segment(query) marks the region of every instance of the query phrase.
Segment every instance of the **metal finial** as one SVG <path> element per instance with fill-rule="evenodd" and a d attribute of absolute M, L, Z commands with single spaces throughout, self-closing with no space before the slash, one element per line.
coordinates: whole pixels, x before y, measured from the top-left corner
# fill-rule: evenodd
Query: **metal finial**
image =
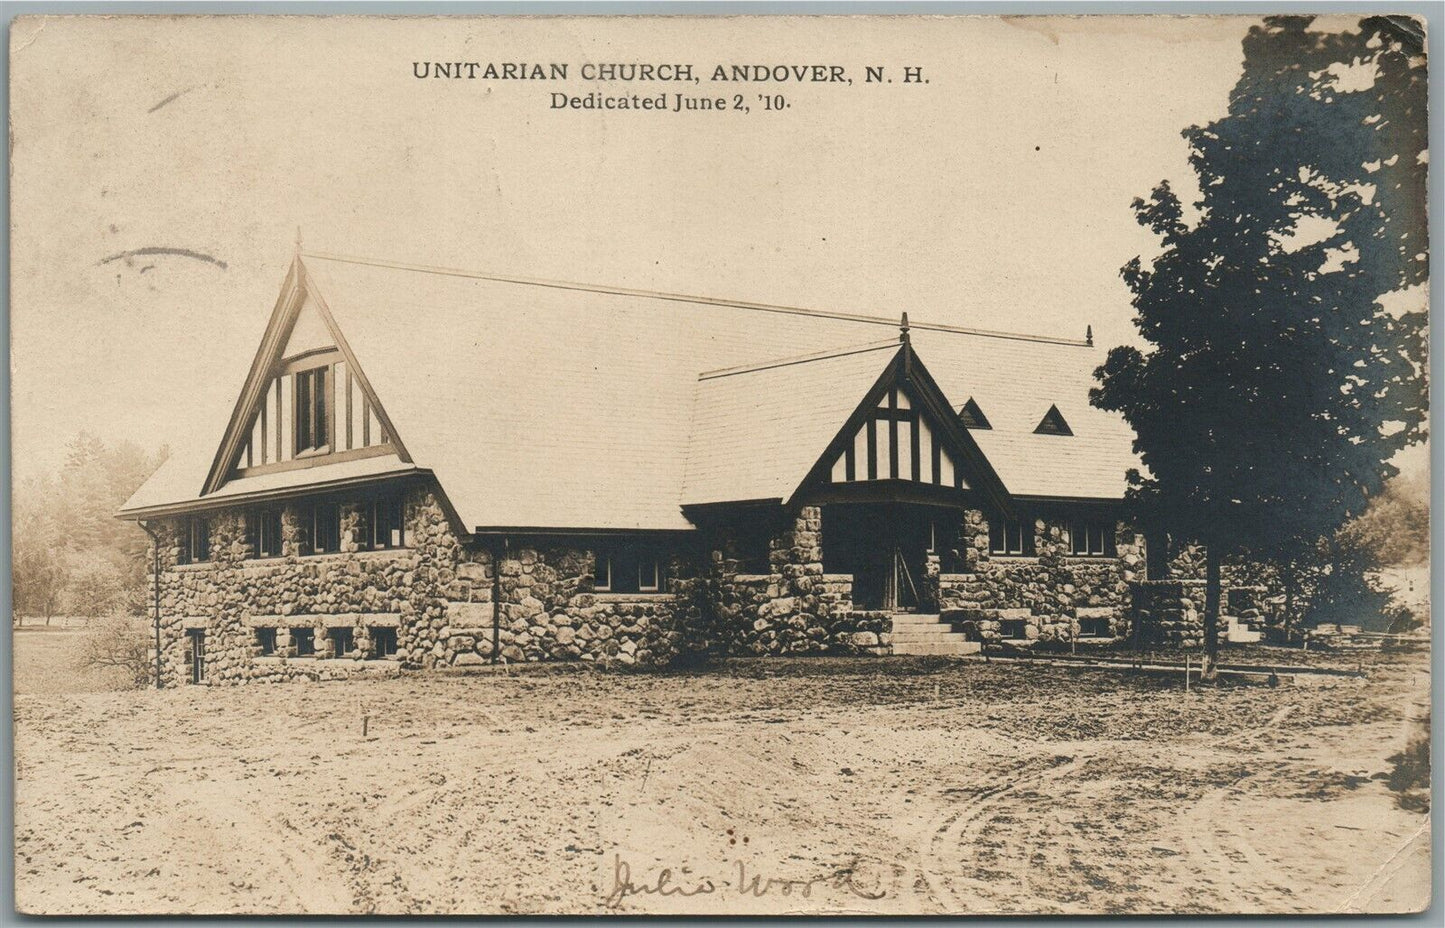
<path fill-rule="evenodd" d="M 900 341 L 905 342 L 909 341 L 909 333 L 910 329 L 907 312 L 903 311 L 901 316 L 900 329 Z"/>
<path fill-rule="evenodd" d="M 1086 346 L 1092 347 L 1094 343 L 1093 339 L 1092 326 L 1087 324 L 1086 329 Z"/>

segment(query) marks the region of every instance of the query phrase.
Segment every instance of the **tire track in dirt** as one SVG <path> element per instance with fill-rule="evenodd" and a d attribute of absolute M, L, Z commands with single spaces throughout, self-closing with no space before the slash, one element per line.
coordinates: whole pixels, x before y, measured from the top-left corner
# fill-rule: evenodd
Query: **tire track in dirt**
<path fill-rule="evenodd" d="M 1232 819 L 1224 814 L 1225 796 L 1236 789 L 1247 776 L 1240 776 L 1229 783 L 1208 789 L 1198 802 L 1192 804 L 1185 813 L 1183 836 L 1194 864 L 1207 870 L 1210 877 L 1200 879 L 1215 888 L 1221 905 L 1237 907 L 1242 899 L 1262 908 L 1259 890 L 1264 887 L 1281 897 L 1293 897 L 1293 889 L 1276 880 L 1242 878 L 1246 874 L 1268 873 L 1273 867 L 1237 827 L 1231 827 Z M 1214 749 L 1247 749 L 1250 742 L 1278 727 L 1295 709 L 1294 704 L 1283 707 L 1261 726 L 1247 729 L 1214 742 Z"/>
<path fill-rule="evenodd" d="M 920 869 L 931 895 L 947 914 L 982 914 L 995 911 L 978 905 L 985 897 L 997 894 L 988 882 L 968 874 L 969 866 L 977 856 L 976 842 L 981 832 L 997 814 L 1006 811 L 1008 800 L 1020 791 L 1041 789 L 1069 777 L 1086 759 L 1077 753 L 1071 756 L 1059 755 L 1027 763 L 1023 769 L 1034 771 L 1005 785 L 982 789 L 959 808 L 936 819 L 931 823 L 920 851 Z M 953 888 L 957 884 L 973 895 L 973 905 L 965 906 Z"/>
<path fill-rule="evenodd" d="M 251 861 L 255 869 L 247 874 L 249 882 L 256 885 L 282 887 L 290 898 L 273 901 L 272 907 L 278 912 L 341 914 L 354 911 L 354 897 L 347 889 L 344 875 L 331 871 L 315 846 L 304 840 L 300 831 L 284 817 L 271 818 L 237 797 L 237 785 L 207 780 L 206 789 L 198 790 L 199 784 L 191 784 L 193 807 L 200 811 L 186 829 L 194 827 L 197 834 L 211 835 L 226 834 L 229 852 Z M 238 911 L 250 911 L 252 906 L 244 906 Z"/>

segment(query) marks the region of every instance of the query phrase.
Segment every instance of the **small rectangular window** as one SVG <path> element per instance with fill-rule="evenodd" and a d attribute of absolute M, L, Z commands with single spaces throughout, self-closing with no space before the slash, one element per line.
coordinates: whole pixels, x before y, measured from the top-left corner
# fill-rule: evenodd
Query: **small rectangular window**
<path fill-rule="evenodd" d="M 295 373 L 295 451 L 298 456 L 307 452 L 322 450 L 329 448 L 327 366 Z"/>
<path fill-rule="evenodd" d="M 257 628 L 255 631 L 257 644 L 262 656 L 271 656 L 275 654 L 277 649 L 277 628 Z"/>
<path fill-rule="evenodd" d="M 1073 521 L 1070 530 L 1072 554 L 1076 556 L 1102 556 L 1112 553 L 1113 541 L 1108 523 L 1100 520 L 1077 519 Z"/>
<path fill-rule="evenodd" d="M 1000 622 L 1000 633 L 1003 640 L 1024 640 L 1026 637 L 1026 619 L 1005 619 Z"/>
<path fill-rule="evenodd" d="M 653 556 L 644 556 L 639 559 L 638 566 L 638 590 L 644 592 L 657 592 L 660 587 L 660 571 L 657 558 Z"/>
<path fill-rule="evenodd" d="M 1079 619 L 1081 638 L 1095 638 L 1112 637 L 1111 621 L 1106 617 L 1095 617 L 1093 618 L 1083 618 Z"/>
<path fill-rule="evenodd" d="M 310 554 L 333 553 L 340 550 L 340 506 L 334 502 L 315 503 L 311 509 Z"/>
<path fill-rule="evenodd" d="M 209 521 L 202 517 L 192 517 L 186 520 L 182 528 L 178 559 L 180 565 L 205 562 L 210 559 Z"/>
<path fill-rule="evenodd" d="M 336 658 L 342 658 L 351 654 L 355 650 L 354 637 L 354 630 L 350 628 L 333 628 L 327 630 L 327 637 L 331 645 L 332 656 Z"/>
<path fill-rule="evenodd" d="M 315 644 L 314 629 L 309 627 L 290 628 L 290 637 L 292 645 L 295 650 L 296 656 L 300 657 L 313 656 L 315 652 Z"/>
<path fill-rule="evenodd" d="M 367 543 L 370 548 L 378 550 L 405 547 L 405 513 L 404 500 L 400 495 L 373 498 L 368 505 L 368 524 Z"/>
<path fill-rule="evenodd" d="M 1031 524 L 1024 520 L 1007 520 L 996 516 L 989 523 L 990 553 L 997 555 L 1013 555 L 1017 556 L 1032 554 L 1034 549 L 1032 533 Z"/>
<path fill-rule="evenodd" d="M 596 556 L 594 572 L 594 590 L 622 593 L 656 592 L 661 589 L 662 572 L 656 549 L 649 544 L 636 542 L 610 542 L 600 546 Z"/>
<path fill-rule="evenodd" d="M 397 631 L 395 627 L 384 626 L 370 628 L 369 633 L 372 641 L 373 657 L 380 659 L 395 657 L 398 649 L 397 642 Z"/>
<path fill-rule="evenodd" d="M 246 531 L 249 556 L 253 558 L 279 557 L 282 553 L 281 536 L 281 512 L 276 509 L 259 509 L 247 512 Z"/>

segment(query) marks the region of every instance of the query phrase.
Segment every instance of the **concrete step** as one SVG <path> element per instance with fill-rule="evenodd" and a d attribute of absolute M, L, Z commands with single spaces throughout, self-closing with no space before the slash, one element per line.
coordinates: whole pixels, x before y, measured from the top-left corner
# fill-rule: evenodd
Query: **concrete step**
<path fill-rule="evenodd" d="M 959 637 L 927 642 L 900 642 L 895 638 L 893 644 L 893 654 L 898 655 L 929 656 L 962 656 L 980 653 L 981 643 L 964 639 Z"/>
<path fill-rule="evenodd" d="M 895 629 L 904 626 L 919 626 L 938 625 L 941 617 L 937 614 L 896 613 L 891 617 Z"/>
<path fill-rule="evenodd" d="M 894 626 L 893 635 L 898 637 L 933 638 L 960 634 L 947 625 L 937 624 L 926 626 Z"/>

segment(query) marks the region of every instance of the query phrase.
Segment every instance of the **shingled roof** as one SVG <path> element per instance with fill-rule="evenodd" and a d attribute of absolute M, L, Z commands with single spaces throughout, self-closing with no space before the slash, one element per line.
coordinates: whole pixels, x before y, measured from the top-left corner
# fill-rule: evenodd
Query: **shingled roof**
<path fill-rule="evenodd" d="M 327 308 L 389 415 L 408 460 L 393 455 L 229 481 L 208 496 L 202 494 L 225 423 L 172 457 L 126 504 L 121 514 L 132 517 L 312 486 L 431 471 L 466 529 L 683 530 L 692 527 L 680 508 L 685 504 L 788 496 L 891 358 L 898 332 L 891 320 L 551 282 L 520 281 L 458 271 L 311 254 L 297 257 L 297 272 L 309 295 Z M 956 411 L 971 395 L 994 427 L 971 432 L 1011 494 L 1100 500 L 1122 497 L 1125 469 L 1136 465 L 1129 429 L 1116 417 L 1087 406 L 1087 388 L 1102 353 L 1078 343 L 937 330 L 915 322 L 912 343 Z M 1074 436 L 1034 435 L 1033 430 L 1051 405 L 1058 405 Z M 741 367 L 753 372 L 747 377 L 717 376 L 718 370 Z"/>

